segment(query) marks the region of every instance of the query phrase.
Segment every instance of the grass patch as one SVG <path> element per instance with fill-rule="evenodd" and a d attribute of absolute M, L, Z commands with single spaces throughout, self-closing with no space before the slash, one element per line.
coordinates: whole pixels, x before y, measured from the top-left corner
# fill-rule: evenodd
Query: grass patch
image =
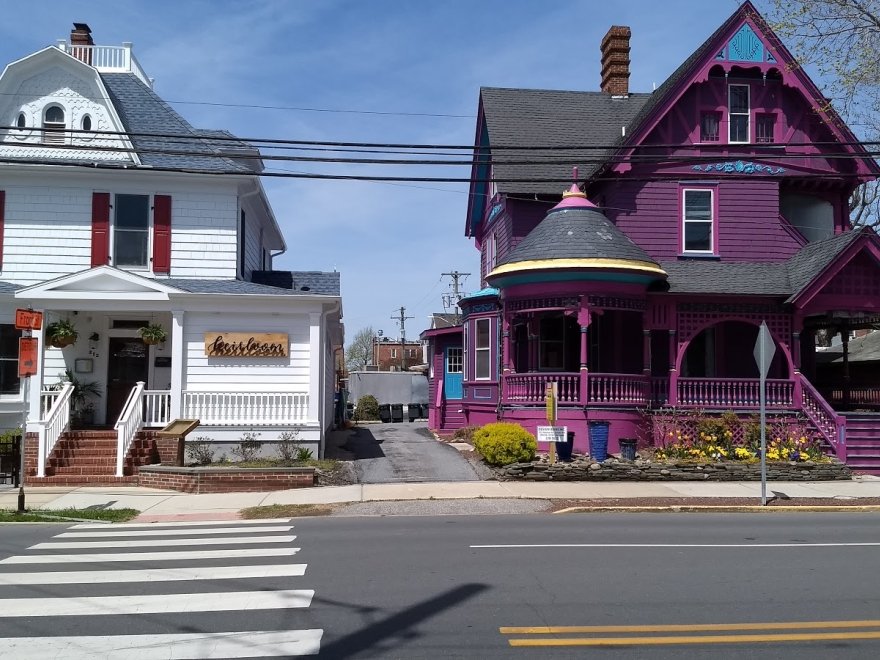
<path fill-rule="evenodd" d="M 272 505 L 244 508 L 240 513 L 243 519 L 275 518 L 317 516 L 329 515 L 333 510 L 333 506 L 325 504 L 276 504 Z"/>
<path fill-rule="evenodd" d="M 133 509 L 79 509 L 69 508 L 65 509 L 41 510 L 33 509 L 21 514 L 14 510 L 0 509 L 0 522 L 56 522 L 68 520 L 92 520 L 110 522 L 124 522 L 130 520 L 138 515 L 140 511 Z"/>

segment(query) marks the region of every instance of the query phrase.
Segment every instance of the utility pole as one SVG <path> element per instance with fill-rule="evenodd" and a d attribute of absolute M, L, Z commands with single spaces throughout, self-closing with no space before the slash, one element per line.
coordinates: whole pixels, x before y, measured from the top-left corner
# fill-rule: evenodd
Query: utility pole
<path fill-rule="evenodd" d="M 464 273 L 454 270 L 455 271 L 442 273 L 441 276 L 450 277 L 452 281 L 451 283 L 452 293 L 443 295 L 444 310 L 454 306 L 456 317 L 458 319 L 458 303 L 464 295 L 460 288 L 460 283 L 472 273 Z"/>
<path fill-rule="evenodd" d="M 405 316 L 405 307 L 401 306 L 399 309 L 399 316 L 392 316 L 391 318 L 399 323 L 401 334 L 401 355 L 400 357 L 401 371 L 405 371 L 405 320 L 415 318 L 411 316 Z"/>

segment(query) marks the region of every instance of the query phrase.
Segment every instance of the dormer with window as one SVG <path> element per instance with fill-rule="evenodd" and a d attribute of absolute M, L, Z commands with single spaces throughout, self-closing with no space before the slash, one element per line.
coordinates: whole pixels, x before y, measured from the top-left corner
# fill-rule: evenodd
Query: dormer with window
<path fill-rule="evenodd" d="M 65 143 L 65 129 L 66 129 L 64 109 L 58 105 L 51 105 L 46 107 L 43 113 L 42 132 L 42 143 L 49 145 L 59 145 Z"/>

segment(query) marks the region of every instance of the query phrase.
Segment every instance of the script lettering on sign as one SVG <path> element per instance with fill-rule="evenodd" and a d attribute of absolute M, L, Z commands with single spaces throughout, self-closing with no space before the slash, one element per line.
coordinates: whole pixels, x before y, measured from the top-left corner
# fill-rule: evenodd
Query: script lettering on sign
<path fill-rule="evenodd" d="M 210 357 L 236 358 L 240 357 L 259 358 L 265 358 L 288 357 L 289 353 L 288 335 L 284 333 L 253 333 L 231 332 L 207 332 L 204 337 L 206 355 Z"/>

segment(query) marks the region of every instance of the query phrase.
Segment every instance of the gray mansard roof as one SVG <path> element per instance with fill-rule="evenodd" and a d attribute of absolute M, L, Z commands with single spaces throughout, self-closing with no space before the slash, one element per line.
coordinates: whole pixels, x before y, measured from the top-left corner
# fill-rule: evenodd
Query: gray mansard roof
<path fill-rule="evenodd" d="M 157 168 L 203 172 L 238 172 L 246 174 L 259 172 L 252 161 L 222 156 L 222 152 L 259 159 L 259 151 L 240 140 L 230 141 L 222 139 L 234 137 L 229 132 L 196 129 L 132 73 L 100 73 L 101 77 L 134 147 L 142 163 Z M 148 137 L 141 134 L 168 134 L 182 137 Z M 170 151 L 186 151 L 183 155 L 164 153 Z"/>

